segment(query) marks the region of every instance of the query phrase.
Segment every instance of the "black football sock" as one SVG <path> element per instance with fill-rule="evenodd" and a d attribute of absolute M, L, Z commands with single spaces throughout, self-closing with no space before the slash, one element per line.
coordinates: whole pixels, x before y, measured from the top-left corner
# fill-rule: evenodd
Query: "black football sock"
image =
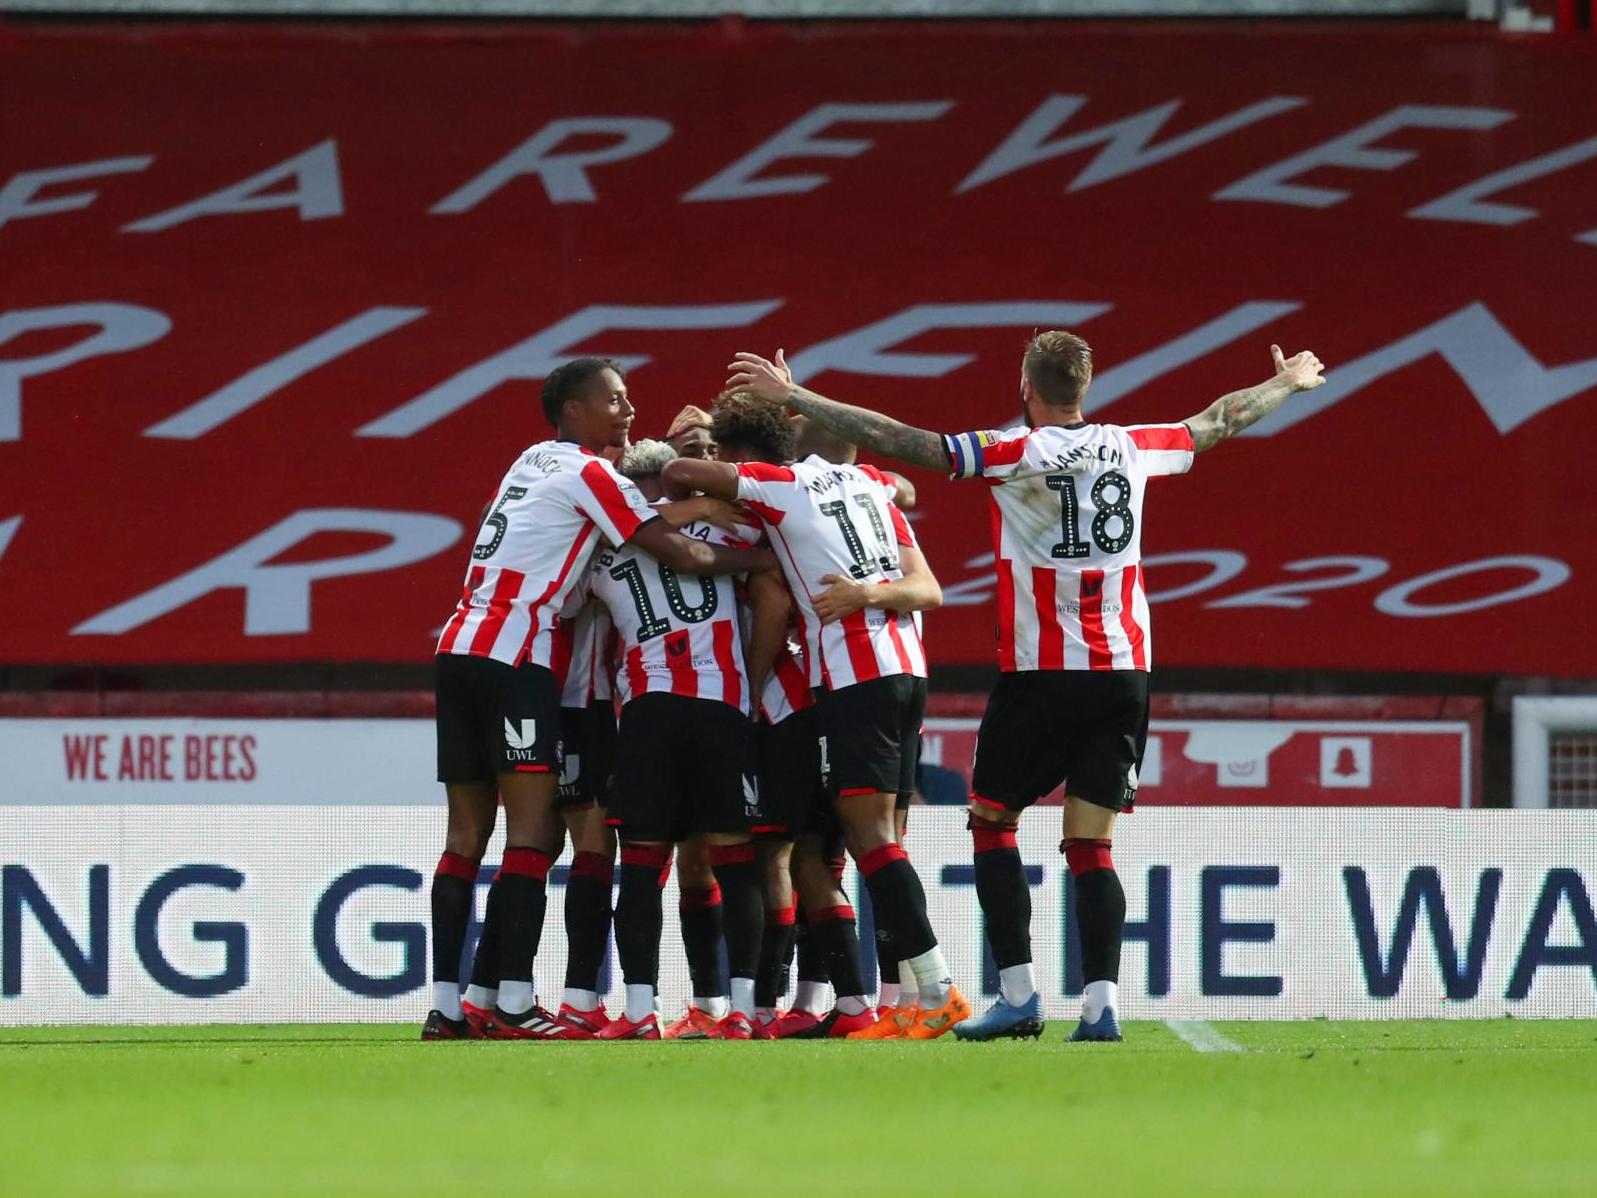
<path fill-rule="evenodd" d="M 819 910 L 811 919 L 809 935 L 829 977 L 838 1000 L 863 997 L 865 991 L 855 912 L 852 906 L 842 905 Z M 844 1014 L 856 1014 L 854 1010 Z"/>
<path fill-rule="evenodd" d="M 720 887 L 712 884 L 709 888 L 681 890 L 679 906 L 682 940 L 690 974 L 693 997 L 697 999 L 723 998 L 727 992 L 727 983 L 722 971 L 723 907 Z"/>
<path fill-rule="evenodd" d="M 496 992 L 500 979 L 499 945 L 502 919 L 500 913 L 502 905 L 498 900 L 498 892 L 491 884 L 485 905 L 485 911 L 474 956 L 469 985 Z M 495 885 L 499 882 L 501 872 L 496 872 L 492 880 Z"/>
<path fill-rule="evenodd" d="M 909 964 L 917 979 L 919 1004 L 924 1008 L 940 1007 L 947 1001 L 951 984 L 949 970 L 930 925 L 924 889 L 903 848 L 895 843 L 886 843 L 859 858 L 860 871 L 870 892 L 877 923 L 888 928 L 900 958 Z"/>
<path fill-rule="evenodd" d="M 620 883 L 614 914 L 615 935 L 625 984 L 657 987 L 660 942 L 663 922 L 661 892 L 669 873 L 671 847 L 661 844 L 622 844 L 620 855 Z"/>
<path fill-rule="evenodd" d="M 904 850 L 895 843 L 886 843 L 864 855 L 859 861 L 859 868 L 871 897 L 877 924 L 888 929 L 901 959 L 911 960 L 937 946 L 936 938 L 930 926 L 924 889 Z"/>
<path fill-rule="evenodd" d="M 733 1009 L 751 1017 L 754 1013 L 754 980 L 757 974 L 765 922 L 763 879 L 753 843 L 727 846 L 711 845 L 709 852 L 710 862 L 723 897 L 723 915 Z"/>
<path fill-rule="evenodd" d="M 1125 894 L 1112 862 L 1109 840 L 1071 839 L 1064 842 L 1063 848 L 1076 888 L 1076 913 L 1082 949 L 1083 981 L 1089 985 L 1094 982 L 1117 983 L 1126 910 Z"/>
<path fill-rule="evenodd" d="M 466 931 L 470 916 L 478 870 L 478 861 L 447 851 L 442 854 L 435 871 L 430 896 L 432 935 L 432 980 L 434 984 L 434 1004 L 447 1018 L 461 1019 L 458 993 Z"/>
<path fill-rule="evenodd" d="M 787 990 L 788 962 L 793 953 L 797 930 L 795 909 L 791 907 L 767 909 L 764 932 L 761 944 L 755 990 L 755 1004 L 757 1009 L 774 1009 Z"/>
<path fill-rule="evenodd" d="M 811 918 L 807 908 L 800 901 L 796 912 L 795 963 L 798 982 L 819 986 L 824 986 L 831 981 L 823 952 L 814 935 Z"/>
<path fill-rule="evenodd" d="M 599 977 L 609 939 L 611 920 L 611 897 L 614 867 L 611 857 L 606 853 L 578 852 L 574 857 L 566 883 L 564 919 L 568 948 L 565 988 L 598 995 Z"/>
<path fill-rule="evenodd" d="M 1029 930 L 1032 912 L 1030 890 L 1017 846 L 1015 828 L 971 816 L 968 826 L 973 836 L 975 885 L 996 967 L 1000 970 L 1032 962 L 1032 949 Z"/>
<path fill-rule="evenodd" d="M 500 1007 L 509 1014 L 522 1014 L 533 1005 L 533 966 L 540 940 L 546 907 L 546 881 L 553 861 L 548 854 L 530 847 L 506 847 L 498 877 L 490 892 L 491 903 L 497 891 L 499 906 Z"/>

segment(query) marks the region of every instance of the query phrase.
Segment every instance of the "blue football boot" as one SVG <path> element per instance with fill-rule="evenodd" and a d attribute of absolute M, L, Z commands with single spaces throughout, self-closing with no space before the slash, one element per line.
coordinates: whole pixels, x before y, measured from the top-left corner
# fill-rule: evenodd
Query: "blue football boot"
<path fill-rule="evenodd" d="M 1095 1022 L 1089 1023 L 1083 1018 L 1069 1037 L 1070 1041 L 1103 1042 L 1121 1042 L 1123 1038 L 1114 1009 L 1106 1007 Z"/>
<path fill-rule="evenodd" d="M 1043 1030 L 1039 995 L 1034 993 L 1027 1001 L 1018 1006 L 1011 1005 L 1001 995 L 988 1011 L 978 1017 L 956 1023 L 953 1028 L 954 1035 L 960 1040 L 983 1041 L 999 1038 L 1039 1038 Z"/>

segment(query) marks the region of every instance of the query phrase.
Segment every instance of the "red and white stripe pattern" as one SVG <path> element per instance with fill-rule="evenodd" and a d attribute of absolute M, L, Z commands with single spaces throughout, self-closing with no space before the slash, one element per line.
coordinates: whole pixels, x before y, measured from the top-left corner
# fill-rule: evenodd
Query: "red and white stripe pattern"
<path fill-rule="evenodd" d="M 476 542 L 460 600 L 442 632 L 436 652 L 490 657 L 511 665 L 528 662 L 550 668 L 555 665 L 557 617 L 592 556 L 601 535 L 617 544 L 627 541 L 653 513 L 639 490 L 602 458 L 569 442 L 549 441 L 529 447 L 505 475 Z"/>
<path fill-rule="evenodd" d="M 589 593 L 584 572 L 584 583 L 573 592 L 572 599 L 581 601 L 574 605 L 570 601 L 560 620 L 555 671 L 562 679 L 562 707 L 583 708 L 612 697 L 615 666 L 615 633 L 607 608 Z"/>
<path fill-rule="evenodd" d="M 828 588 L 819 580 L 826 575 L 855 576 L 864 586 L 900 579 L 898 522 L 880 472 L 830 463 L 814 456 L 786 467 L 749 462 L 739 465 L 739 498 L 763 520 L 792 594 L 811 684 L 835 689 L 900 673 L 925 678 L 928 666 L 918 627 L 908 613 L 866 609 L 824 627 L 815 612 L 813 597 Z"/>
<path fill-rule="evenodd" d="M 675 575 L 644 551 L 628 545 L 614 550 L 606 546 L 595 556 L 587 583 L 609 611 L 622 651 L 615 686 L 623 704 L 646 693 L 665 693 L 724 702 L 747 714 L 750 702 L 736 583 L 731 576 L 705 577 Z M 748 543 L 708 524 L 688 524 L 682 534 L 715 544 L 746 547 Z"/>
<path fill-rule="evenodd" d="M 814 697 L 802 659 L 803 647 L 790 640 L 779 653 L 772 671 L 764 684 L 759 701 L 759 713 L 768 724 L 776 725 L 798 711 L 806 710 L 814 705 Z"/>
<path fill-rule="evenodd" d="M 1149 478 L 1188 471 L 1195 451 L 1186 425 L 1122 426 L 1083 424 L 969 433 L 944 438 L 955 477 L 985 477 L 990 483 L 998 616 L 999 662 L 1001 670 L 1149 670 L 1152 660 L 1151 623 L 1140 550 L 1144 488 Z"/>

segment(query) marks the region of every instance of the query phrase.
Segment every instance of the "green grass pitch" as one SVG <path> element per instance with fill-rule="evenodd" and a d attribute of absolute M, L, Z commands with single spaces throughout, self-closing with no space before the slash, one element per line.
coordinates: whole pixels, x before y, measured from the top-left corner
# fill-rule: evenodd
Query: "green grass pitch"
<path fill-rule="evenodd" d="M 420 1044 L 414 1026 L 326 1025 L 257 1027 L 0 1029 L 0 1194 L 13 1198 L 62 1195 L 287 1196 L 606 1195 L 873 1196 L 1079 1193 L 1097 1198 L 1203 1195 L 1597 1195 L 1597 1022 L 1331 1022 L 1214 1024 L 1245 1052 L 1197 1052 L 1161 1023 L 1129 1024 L 1124 1045 L 1070 1045 L 1058 1023 L 1038 1043 L 906 1043 Z"/>

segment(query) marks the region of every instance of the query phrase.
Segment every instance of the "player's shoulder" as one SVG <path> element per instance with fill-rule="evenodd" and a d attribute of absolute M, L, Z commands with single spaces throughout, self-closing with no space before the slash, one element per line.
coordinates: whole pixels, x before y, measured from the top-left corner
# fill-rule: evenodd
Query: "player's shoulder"
<path fill-rule="evenodd" d="M 1194 452 L 1195 444 L 1190 427 L 1184 422 L 1172 422 L 1115 426 L 1122 435 L 1140 451 L 1161 451 Z"/>
<path fill-rule="evenodd" d="M 799 463 L 781 465 L 753 461 L 738 463 L 735 468 L 739 476 L 762 482 L 796 482 Z"/>
<path fill-rule="evenodd" d="M 606 459 L 570 442 L 551 439 L 532 444 L 522 451 L 512 466 L 511 473 L 532 479 L 564 480 L 578 477 L 584 468 L 591 463 L 599 463 L 604 469 L 614 469 Z"/>

